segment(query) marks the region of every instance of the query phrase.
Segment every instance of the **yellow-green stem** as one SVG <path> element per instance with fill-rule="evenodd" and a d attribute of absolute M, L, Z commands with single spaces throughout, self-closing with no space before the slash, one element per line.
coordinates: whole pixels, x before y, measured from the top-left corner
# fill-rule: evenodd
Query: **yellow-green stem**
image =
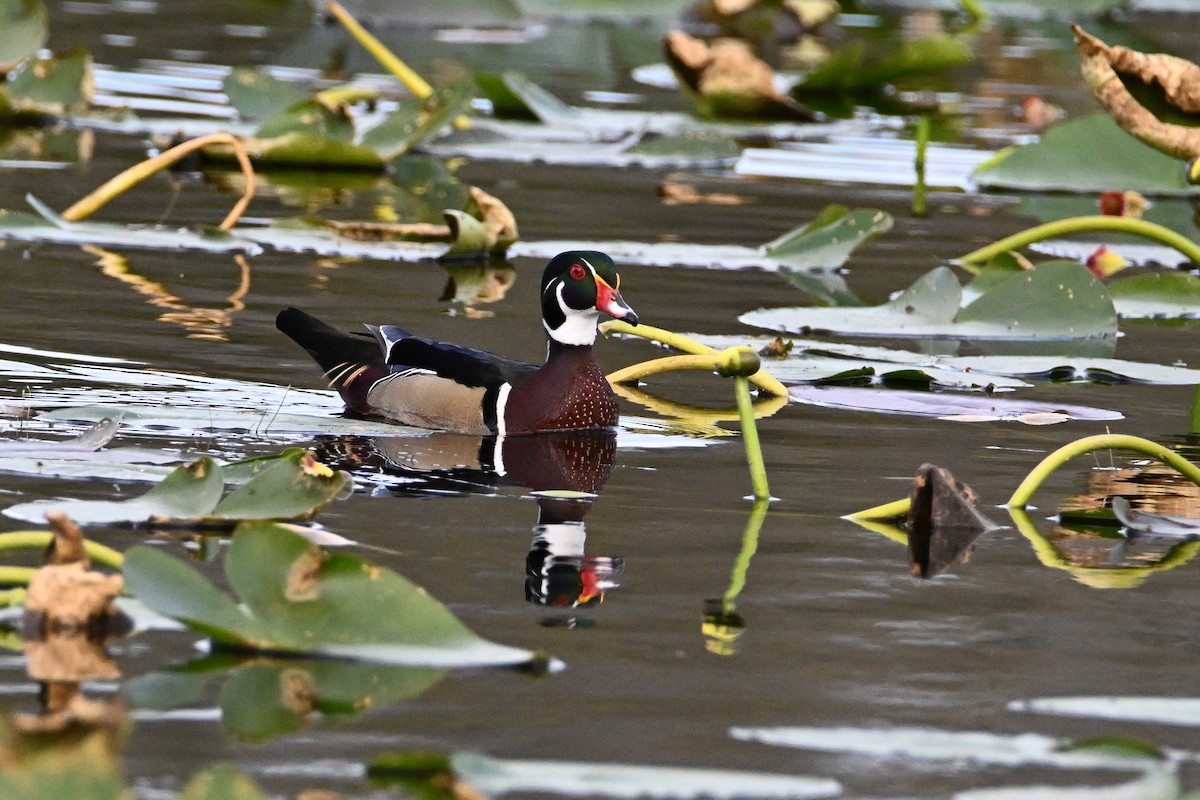
<path fill-rule="evenodd" d="M 0 552 L 19 549 L 46 549 L 54 539 L 54 534 L 44 531 L 18 531 L 0 534 Z M 120 570 L 123 563 L 123 554 L 113 549 L 98 543 L 84 539 L 84 549 L 88 556 L 94 563 Z"/>
<path fill-rule="evenodd" d="M 767 499 L 757 499 L 751 509 L 743 534 L 742 545 L 731 571 L 729 584 L 722 597 L 722 612 L 727 615 L 735 612 L 735 600 L 744 588 L 750 562 L 756 551 L 759 534 L 769 506 Z"/>
<path fill-rule="evenodd" d="M 1078 455 L 1102 449 L 1117 449 L 1130 450 L 1150 457 L 1176 469 L 1187 478 L 1200 486 L 1200 468 L 1177 453 L 1155 442 L 1136 436 L 1117 434 L 1100 434 L 1071 442 L 1050 454 L 1031 471 L 1014 492 L 1006 505 L 1010 507 L 1025 508 L 1033 494 L 1051 473 L 1064 463 Z"/>
<path fill-rule="evenodd" d="M 37 570 L 33 568 L 8 566 L 0 566 L 0 585 L 17 585 L 26 586 L 29 584 Z"/>
<path fill-rule="evenodd" d="M 1194 263 L 1200 264 L 1200 245 L 1168 228 L 1137 218 L 1100 215 L 1064 219 L 1036 226 L 976 250 L 961 257 L 959 262 L 967 269 L 977 271 L 978 266 L 1005 252 L 1018 249 L 1045 239 L 1083 232 L 1102 231 L 1127 233 L 1145 237 L 1177 250 Z"/>
<path fill-rule="evenodd" d="M 182 143 L 125 170 L 75 203 L 61 214 L 63 219 L 70 222 L 86 219 L 110 201 L 144 180 L 179 160 L 185 155 L 213 144 L 227 144 L 232 148 L 244 175 L 245 185 L 242 196 L 218 227 L 224 231 L 229 230 L 241 216 L 255 194 L 255 179 L 253 169 L 241 141 L 229 133 L 220 132 L 199 137 Z"/>
<path fill-rule="evenodd" d="M 6 608 L 23 604 L 27 595 L 27 589 L 19 587 L 4 591 L 0 591 L 0 607 Z"/>
<path fill-rule="evenodd" d="M 633 326 L 620 320 L 608 320 L 600 326 L 601 332 L 633 335 L 662 343 L 688 354 L 710 356 L 719 353 L 716 349 L 671 331 L 644 324 Z M 627 367 L 608 376 L 610 382 L 616 383 L 631 382 L 650 375 L 675 369 L 716 369 L 716 367 L 700 366 L 673 367 L 659 364 L 668 359 L 658 359 Z M 760 390 L 779 397 L 788 397 L 787 388 L 763 368 L 748 378 Z M 656 364 L 660 365 L 643 372 L 642 368 Z"/>
<path fill-rule="evenodd" d="M 878 520 L 891 519 L 903 516 L 908 513 L 910 502 L 909 498 L 904 498 L 850 514 L 844 518 L 854 520 Z"/>
<path fill-rule="evenodd" d="M 340 22 L 356 41 L 391 74 L 395 77 L 415 96 L 420 99 L 429 98 L 433 93 L 433 87 L 390 50 L 378 39 L 361 26 L 353 16 L 339 3 L 329 0 L 325 5 L 325 9 Z M 460 116 L 452 123 L 461 130 L 469 127 L 469 120 L 464 116 Z"/>
<path fill-rule="evenodd" d="M 742 434 L 755 500 L 766 500 L 770 498 L 770 494 L 763 456 L 755 422 L 754 411 L 747 378 L 740 376 L 734 377 Z"/>
<path fill-rule="evenodd" d="M 912 202 L 912 211 L 915 216 L 925 216 L 927 212 L 926 157 L 927 146 L 931 127 L 930 118 L 926 115 L 922 115 L 918 120 L 915 131 L 916 151 L 914 164 L 916 177 Z"/>

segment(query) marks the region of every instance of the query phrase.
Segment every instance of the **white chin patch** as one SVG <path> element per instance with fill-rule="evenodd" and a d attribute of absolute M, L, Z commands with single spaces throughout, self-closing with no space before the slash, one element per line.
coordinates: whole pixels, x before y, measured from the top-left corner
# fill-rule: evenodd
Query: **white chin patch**
<path fill-rule="evenodd" d="M 562 294 L 564 287 L 560 283 L 556 293 L 559 306 L 565 316 L 565 322 L 556 329 L 550 329 L 547 325 L 547 331 L 553 339 L 563 344 L 580 346 L 594 344 L 600 312 L 594 308 L 581 311 L 568 306 L 563 299 Z"/>

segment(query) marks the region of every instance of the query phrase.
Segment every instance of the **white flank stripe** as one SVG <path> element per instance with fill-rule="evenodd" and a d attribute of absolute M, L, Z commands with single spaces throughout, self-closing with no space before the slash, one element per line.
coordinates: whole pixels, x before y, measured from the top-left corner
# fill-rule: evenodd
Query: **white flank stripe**
<path fill-rule="evenodd" d="M 505 409 L 512 386 L 508 383 L 504 383 L 500 387 L 498 391 L 496 402 L 497 436 L 502 438 L 506 433 L 505 418 Z M 501 440 L 497 440 L 495 461 L 497 462 L 497 471 L 502 475 L 505 473 L 500 468 L 502 459 L 500 455 L 500 450 Z"/>

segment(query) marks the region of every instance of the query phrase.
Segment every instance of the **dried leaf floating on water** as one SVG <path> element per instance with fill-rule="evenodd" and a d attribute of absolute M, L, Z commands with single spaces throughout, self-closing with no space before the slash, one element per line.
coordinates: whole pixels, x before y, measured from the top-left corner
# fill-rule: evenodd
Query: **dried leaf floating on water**
<path fill-rule="evenodd" d="M 1087 33 L 1079 25 L 1072 25 L 1076 47 L 1080 59 L 1082 74 L 1097 98 L 1123 129 L 1143 142 L 1171 156 L 1187 160 L 1200 155 L 1200 128 L 1166 122 L 1134 97 L 1123 78 L 1138 82 L 1144 87 L 1160 90 L 1169 112 L 1188 116 L 1196 125 L 1200 123 L 1200 67 L 1184 59 L 1165 54 L 1146 54 L 1123 47 L 1110 45 Z"/>
<path fill-rule="evenodd" d="M 919 469 L 911 488 L 909 509 L 904 521 L 909 533 L 908 539 L 910 564 L 914 575 L 923 578 L 934 577 L 957 563 L 966 563 L 977 538 L 996 526 L 978 511 L 976 494 L 967 486 L 958 481 L 947 469 L 924 463 Z"/>

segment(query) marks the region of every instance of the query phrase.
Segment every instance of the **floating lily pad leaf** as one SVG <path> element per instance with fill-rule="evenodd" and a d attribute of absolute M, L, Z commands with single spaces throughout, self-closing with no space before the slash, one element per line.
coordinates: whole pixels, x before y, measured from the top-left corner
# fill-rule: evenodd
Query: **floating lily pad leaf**
<path fill-rule="evenodd" d="M 425 100 L 410 100 L 385 117 L 383 121 L 363 134 L 361 144 L 376 151 L 384 161 L 389 161 L 409 151 L 437 133 L 450 124 L 452 120 L 468 111 L 472 95 L 469 86 L 458 85 L 439 90 Z"/>
<path fill-rule="evenodd" d="M 1159 763 L 1159 759 L 1148 755 L 1138 759 L 1102 751 L 1068 749 L 1069 741 L 1031 733 L 1009 736 L 973 731 L 946 731 L 934 728 L 906 727 L 869 728 L 797 727 L 767 728 L 734 727 L 728 732 L 733 739 L 810 750 L 906 760 L 961 761 L 979 765 L 1008 766 L 1042 765 L 1076 769 L 1137 769 L 1139 762 L 1147 768 Z"/>
<path fill-rule="evenodd" d="M 789 143 L 783 148 L 745 148 L 735 167 L 737 174 L 844 183 L 913 186 L 917 178 L 915 167 L 916 143 L 911 140 L 892 140 L 867 137 L 861 130 Z M 967 188 L 972 184 L 971 176 L 974 169 L 994 156 L 993 152 L 930 142 L 926 149 L 925 181 L 927 186 L 936 187 Z"/>
<path fill-rule="evenodd" d="M 355 134 L 354 123 L 343 106 L 337 105 L 332 107 L 315 99 L 309 98 L 287 107 L 282 111 L 263 122 L 258 131 L 257 138 L 261 140 L 268 140 L 290 134 L 302 133 L 315 138 L 347 144 L 353 141 Z"/>
<path fill-rule="evenodd" d="M 908 77 L 936 73 L 971 62 L 973 55 L 966 41 L 952 36 L 934 36 L 901 43 L 898 47 L 888 49 L 878 58 L 870 58 L 865 41 L 855 41 L 835 52 L 828 60 L 801 79 L 792 89 L 793 95 L 802 98 L 817 92 L 850 92 L 879 89 L 886 85 Z"/>
<path fill-rule="evenodd" d="M 183 562 L 148 546 L 136 546 L 126 555 L 123 571 L 128 587 L 150 607 L 205 633 L 220 645 L 298 655 L 322 656 L 414 666 L 451 667 L 525 664 L 537 658 L 531 651 L 494 644 L 478 637 L 424 591 L 397 574 L 342 553 L 328 554 L 284 527 L 262 522 L 242 524 L 235 532 L 226 557 L 226 576 L 239 600 L 236 604 Z"/>
<path fill-rule="evenodd" d="M 551 124 L 569 121 L 578 115 L 578 111 L 518 72 L 506 71 L 500 74 L 482 72 L 476 75 L 476 82 L 480 89 L 491 102 L 497 117 L 527 120 L 532 119 Z"/>
<path fill-rule="evenodd" d="M 1091 241 L 1045 240 L 1028 245 L 1030 250 L 1058 258 L 1069 259 L 1084 263 L 1101 247 L 1105 247 L 1121 256 L 1130 266 L 1160 266 L 1174 268 L 1189 265 L 1191 260 L 1176 249 L 1160 245 L 1142 244 L 1122 240 L 1117 243 L 1115 235 L 1112 242 Z M 1190 233 L 1185 230 L 1186 235 L 1196 236 L 1196 229 L 1189 224 Z M 1125 316 L 1118 307 L 1119 316 Z"/>
<path fill-rule="evenodd" d="M 119 418 L 105 417 L 74 438 L 62 441 L 14 440 L 0 440 L 0 455 L 7 456 L 26 453 L 52 453 L 65 454 L 71 451 L 90 453 L 108 444 L 119 429 Z"/>
<path fill-rule="evenodd" d="M 1109 283 L 1108 287 L 1118 314 L 1124 318 L 1200 318 L 1200 277 L 1192 273 L 1159 271 L 1118 278 Z"/>
<path fill-rule="evenodd" d="M 848 209 L 843 206 L 831 205 L 822 210 L 813 221 L 763 246 L 764 253 L 784 261 L 799 269 L 825 268 L 834 269 L 842 266 L 856 248 L 870 238 L 890 230 L 894 219 L 885 212 L 870 208 Z"/>
<path fill-rule="evenodd" d="M 1000 397 L 944 392 L 929 392 L 803 385 L 789 387 L 789 394 L 794 401 L 822 407 L 931 417 L 966 422 L 995 421 L 1013 421 L 1033 425 L 1054 424 L 1071 420 L 1106 421 L 1124 419 L 1120 412 L 1086 406 L 1018 400 Z"/>
<path fill-rule="evenodd" d="M 1117 318 L 1112 300 L 1104 286 L 1086 267 L 1070 261 L 1052 261 L 1041 264 L 1035 269 L 1017 273 L 990 289 L 964 308 L 957 317 L 958 323 L 1001 326 L 1011 334 L 1022 336 L 1024 327 L 1033 325 L 1040 337 L 1065 339 L 1116 336 Z"/>
<path fill-rule="evenodd" d="M 872 336 L 993 339 L 1006 340 L 1099 338 L 1116 336 L 1116 315 L 1105 287 L 1083 266 L 1073 262 L 1048 262 L 1033 270 L 1016 274 L 987 291 L 960 312 L 957 308 L 963 292 L 952 272 L 944 267 L 935 268 L 895 299 L 883 305 L 865 308 L 791 308 L 761 309 L 743 314 L 738 320 L 749 325 L 792 334 L 826 332 Z"/>
<path fill-rule="evenodd" d="M 24 63 L 9 79 L 5 88 L 12 106 L 17 112 L 51 116 L 60 116 L 84 110 L 90 103 L 93 85 L 91 56 L 85 51 L 77 50 L 64 55 L 33 59 Z"/>
<path fill-rule="evenodd" d="M 21 62 L 34 56 L 46 43 L 48 36 L 48 19 L 45 7 L 41 0 L 0 0 L 0 30 L 3 34 L 0 38 L 0 74 L 10 71 Z"/>
<path fill-rule="evenodd" d="M 238 67 L 231 70 L 223 82 L 223 89 L 231 104 L 243 119 L 264 120 L 284 112 L 288 108 L 305 101 L 311 96 L 311 92 L 296 83 L 281 80 L 257 69 Z"/>
<path fill-rule="evenodd" d="M 1082 717 L 1196 727 L 1200 727 L 1200 698 L 1189 697 L 1137 696 L 1080 696 L 1066 697 L 1036 698 L 1008 703 L 1008 711 L 1043 713 L 1073 717 Z"/>
<path fill-rule="evenodd" d="M 489 797 L 497 797 L 511 793 L 628 798 L 673 798 L 677 800 L 696 798 L 824 798 L 841 794 L 841 785 L 833 779 L 814 777 L 728 770 L 594 763 L 497 759 L 483 754 L 465 752 L 451 754 L 448 759 L 431 758 L 430 753 L 416 759 L 411 753 L 386 754 L 373 759 L 368 766 L 368 774 L 377 781 L 405 783 L 439 772 L 449 771 L 451 776 Z"/>
<path fill-rule="evenodd" d="M 144 522 L 155 520 L 196 520 L 207 516 L 217 504 L 224 489 L 224 479 L 220 468 L 212 459 L 202 458 L 187 466 L 176 468 L 161 482 L 141 497 L 117 501 L 37 501 L 15 505 L 3 510 L 6 516 L 30 522 L 41 522 L 48 512 L 64 512 L 81 525 Z"/>
<path fill-rule="evenodd" d="M 231 765 L 217 765 L 206 769 L 194 776 L 184 787 L 178 800 L 265 800 L 266 797 L 254 780 Z"/>
<path fill-rule="evenodd" d="M 0 209 L 0 239 L 74 245 L 98 245 L 115 249 L 160 250 L 170 252 L 198 251 L 212 253 L 258 255 L 263 249 L 253 242 L 227 235 L 194 233 L 189 231 L 123 225 L 99 222 L 67 222 L 35 198 L 30 195 L 26 198 L 40 213 L 41 217 L 21 212 Z"/>
<path fill-rule="evenodd" d="M 344 496 L 351 487 L 351 475 L 342 471 L 335 472 L 314 459 L 311 453 L 297 449 L 266 464 L 261 471 L 218 503 L 208 516 L 213 519 L 236 520 L 261 520 L 266 519 L 289 520 L 310 518 L 339 496 Z"/>
<path fill-rule="evenodd" d="M 984 188 L 1098 193 L 1115 189 L 1137 191 L 1147 195 L 1193 195 L 1200 191 L 1200 187 L 1188 184 L 1182 162 L 1142 143 L 1125 132 L 1107 114 L 1101 113 L 1072 120 L 1047 130 L 1037 142 L 1006 149 L 974 172 L 974 180 Z"/>
<path fill-rule="evenodd" d="M 623 154 L 673 158 L 680 160 L 693 160 L 699 163 L 733 163 L 739 156 L 742 149 L 735 139 L 723 133 L 703 131 L 689 131 L 671 135 L 660 135 L 644 138 L 624 149 Z"/>

